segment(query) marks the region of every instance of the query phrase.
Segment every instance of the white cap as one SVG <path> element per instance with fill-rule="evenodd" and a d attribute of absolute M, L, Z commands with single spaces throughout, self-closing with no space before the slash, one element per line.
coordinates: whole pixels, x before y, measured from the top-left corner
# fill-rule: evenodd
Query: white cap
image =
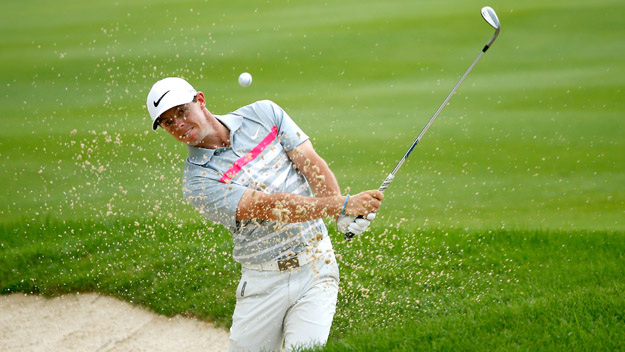
<path fill-rule="evenodd" d="M 191 102 L 197 94 L 197 92 L 188 82 L 181 78 L 173 77 L 167 77 L 155 83 L 149 93 L 146 102 L 148 111 L 152 119 L 152 127 L 155 131 L 159 125 L 156 122 L 161 114 L 173 107 Z"/>

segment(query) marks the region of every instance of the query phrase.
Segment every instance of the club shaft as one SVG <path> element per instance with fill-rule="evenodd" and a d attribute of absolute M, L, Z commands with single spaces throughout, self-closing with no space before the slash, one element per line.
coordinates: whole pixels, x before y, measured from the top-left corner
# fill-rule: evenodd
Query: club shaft
<path fill-rule="evenodd" d="M 492 43 L 496 37 L 496 34 L 493 37 L 479 54 L 454 87 L 433 115 L 410 147 L 381 185 L 378 191 L 384 192 L 393 180 L 395 176 L 413 150 L 418 144 L 423 136 L 427 131 L 454 94 L 458 88 L 468 75 Z"/>
<path fill-rule="evenodd" d="M 386 178 L 381 185 L 378 190 L 384 192 L 391 184 L 399 170 L 402 166 L 413 150 L 418 144 L 423 136 L 427 131 L 454 94 L 458 88 L 462 83 L 483 55 L 489 48 L 497 37 L 499 33 L 499 27 L 497 24 L 495 33 L 470 66 L 465 72 L 439 107 L 422 130 L 413 143 L 404 155 L 399 161 L 391 173 Z M 349 232 L 345 234 L 345 239 L 349 241 L 354 237 L 353 233 Z M 361 215 L 359 218 L 363 218 Z"/>

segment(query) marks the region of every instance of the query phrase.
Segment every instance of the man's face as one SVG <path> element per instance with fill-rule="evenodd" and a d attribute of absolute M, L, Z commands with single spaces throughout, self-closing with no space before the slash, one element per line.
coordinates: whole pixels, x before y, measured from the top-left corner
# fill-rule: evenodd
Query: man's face
<path fill-rule="evenodd" d="M 191 145 L 197 145 L 206 135 L 207 122 L 202 110 L 202 105 L 200 100 L 177 106 L 170 109 L 163 113 L 158 119 L 159 125 L 180 142 Z"/>

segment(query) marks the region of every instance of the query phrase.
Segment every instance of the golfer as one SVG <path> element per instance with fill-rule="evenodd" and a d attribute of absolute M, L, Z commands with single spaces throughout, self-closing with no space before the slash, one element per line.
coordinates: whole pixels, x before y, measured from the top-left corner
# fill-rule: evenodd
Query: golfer
<path fill-rule="evenodd" d="M 230 333 L 230 351 L 289 350 L 295 347 L 322 345 L 327 341 L 336 306 L 339 277 L 338 267 L 323 218 L 335 217 L 339 231 L 361 234 L 369 227 L 369 221 L 355 217 L 376 214 L 384 195 L 375 189 L 354 195 L 341 195 L 338 182 L 326 163 L 315 151 L 308 137 L 281 107 L 270 101 L 259 101 L 225 115 L 213 115 L 207 108 L 204 94 L 195 90 L 188 82 L 180 78 L 170 77 L 156 82 L 148 94 L 147 105 L 154 129 L 160 126 L 177 140 L 187 145 L 189 155 L 185 164 L 182 189 L 184 197 L 208 220 L 226 227 L 232 234 L 234 243 L 233 258 L 241 264 L 241 279 L 236 292 L 237 301 Z"/>

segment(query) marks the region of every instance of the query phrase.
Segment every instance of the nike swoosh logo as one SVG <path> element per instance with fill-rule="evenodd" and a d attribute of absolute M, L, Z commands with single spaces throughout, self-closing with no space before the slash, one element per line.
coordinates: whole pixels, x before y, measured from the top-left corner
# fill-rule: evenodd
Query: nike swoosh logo
<path fill-rule="evenodd" d="M 255 135 L 251 138 L 255 140 L 256 139 L 257 139 L 259 131 L 260 131 L 260 126 L 259 126 L 255 134 Z"/>
<path fill-rule="evenodd" d="M 165 95 L 169 93 L 170 92 L 169 90 L 163 94 L 159 99 L 153 102 L 154 106 L 154 107 L 158 107 L 158 106 Z"/>

